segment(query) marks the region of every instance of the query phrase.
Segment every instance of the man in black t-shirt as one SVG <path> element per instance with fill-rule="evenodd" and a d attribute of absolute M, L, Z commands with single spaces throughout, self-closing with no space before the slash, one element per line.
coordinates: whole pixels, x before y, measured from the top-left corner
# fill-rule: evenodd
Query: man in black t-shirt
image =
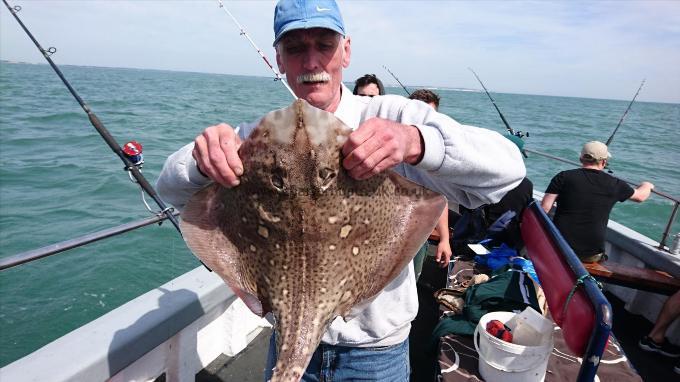
<path fill-rule="evenodd" d="M 604 254 L 605 233 L 610 212 L 617 201 L 622 202 L 628 199 L 638 202 L 643 202 L 649 197 L 654 185 L 648 182 L 642 182 L 635 190 L 626 183 L 602 171 L 607 164 L 610 155 L 606 145 L 597 141 L 592 141 L 584 144 L 580 158 L 582 168 L 564 171 L 553 177 L 545 193 L 542 203 L 542 207 L 547 213 L 552 207 L 554 202 L 558 202 L 554 218 L 555 224 L 574 251 L 583 262 L 597 262 L 601 260 Z"/>

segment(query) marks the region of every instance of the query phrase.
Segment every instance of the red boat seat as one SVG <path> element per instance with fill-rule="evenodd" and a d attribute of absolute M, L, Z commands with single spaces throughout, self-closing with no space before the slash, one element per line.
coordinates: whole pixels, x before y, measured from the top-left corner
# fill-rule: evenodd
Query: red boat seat
<path fill-rule="evenodd" d="M 521 232 L 530 260 L 532 261 L 546 297 L 551 316 L 555 322 L 562 330 L 568 348 L 577 356 L 582 357 L 585 353 L 591 336 L 595 328 L 596 322 L 595 309 L 582 287 L 578 287 L 565 310 L 565 304 L 578 278 L 567 262 L 563 253 L 557 244 L 554 236 L 560 234 L 556 229 L 550 230 L 540 220 L 539 212 L 532 208 L 526 208 L 523 214 L 521 222 Z"/>

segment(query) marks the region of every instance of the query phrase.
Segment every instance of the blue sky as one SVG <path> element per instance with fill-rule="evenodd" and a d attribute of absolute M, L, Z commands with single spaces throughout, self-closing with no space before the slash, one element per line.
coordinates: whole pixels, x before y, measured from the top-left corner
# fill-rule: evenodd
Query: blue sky
<path fill-rule="evenodd" d="M 638 100 L 680 103 L 680 1 L 491 1 L 479 2 L 457 1 L 371 1 L 352 0 L 340 2 L 348 33 L 352 38 L 352 61 L 344 76 L 346 82 L 366 73 L 375 73 L 387 83 L 396 83 L 381 66 L 386 64 L 405 84 L 447 87 L 480 88 L 467 67 L 473 67 L 491 91 L 502 92 L 616 99 L 631 99 L 643 78 L 648 79 Z M 44 47 L 55 46 L 59 50 L 53 58 L 59 64 L 146 68 L 267 76 L 271 74 L 227 15 L 212 1 L 149 0 L 145 1 L 59 1 L 13 1 L 9 4 L 23 6 L 20 16 Z M 272 27 L 274 0 L 226 1 L 227 6 L 269 58 L 274 59 Z M 43 63 L 45 61 L 3 5 L 0 11 L 0 59 Z"/>

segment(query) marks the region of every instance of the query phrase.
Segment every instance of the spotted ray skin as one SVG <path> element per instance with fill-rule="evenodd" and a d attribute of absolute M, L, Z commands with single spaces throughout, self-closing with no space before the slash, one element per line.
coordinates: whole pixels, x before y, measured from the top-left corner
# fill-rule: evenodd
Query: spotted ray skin
<path fill-rule="evenodd" d="M 341 147 L 352 131 L 332 114 L 313 107 L 298 99 L 290 107 L 268 113 L 238 151 L 245 168 L 240 185 L 230 190 L 213 184 L 195 194 L 183 210 L 181 227 L 188 246 L 203 262 L 223 278 L 256 314 L 263 315 L 271 311 L 276 318 L 278 360 L 271 381 L 298 382 L 330 322 L 337 316 L 347 317 L 351 308 L 374 297 L 402 271 L 431 232 L 446 202 L 443 197 L 413 183 L 390 171 L 363 181 L 353 180 L 341 167 Z"/>

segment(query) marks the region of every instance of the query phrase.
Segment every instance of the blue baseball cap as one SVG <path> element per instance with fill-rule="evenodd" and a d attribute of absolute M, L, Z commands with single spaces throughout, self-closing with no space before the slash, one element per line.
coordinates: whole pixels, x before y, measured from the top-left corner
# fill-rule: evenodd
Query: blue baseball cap
<path fill-rule="evenodd" d="M 274 27 L 275 39 L 273 45 L 275 46 L 284 34 L 290 31 L 298 29 L 323 28 L 332 30 L 344 36 L 346 35 L 344 24 L 338 5 L 334 0 L 280 0 L 275 8 L 274 23 Z"/>

